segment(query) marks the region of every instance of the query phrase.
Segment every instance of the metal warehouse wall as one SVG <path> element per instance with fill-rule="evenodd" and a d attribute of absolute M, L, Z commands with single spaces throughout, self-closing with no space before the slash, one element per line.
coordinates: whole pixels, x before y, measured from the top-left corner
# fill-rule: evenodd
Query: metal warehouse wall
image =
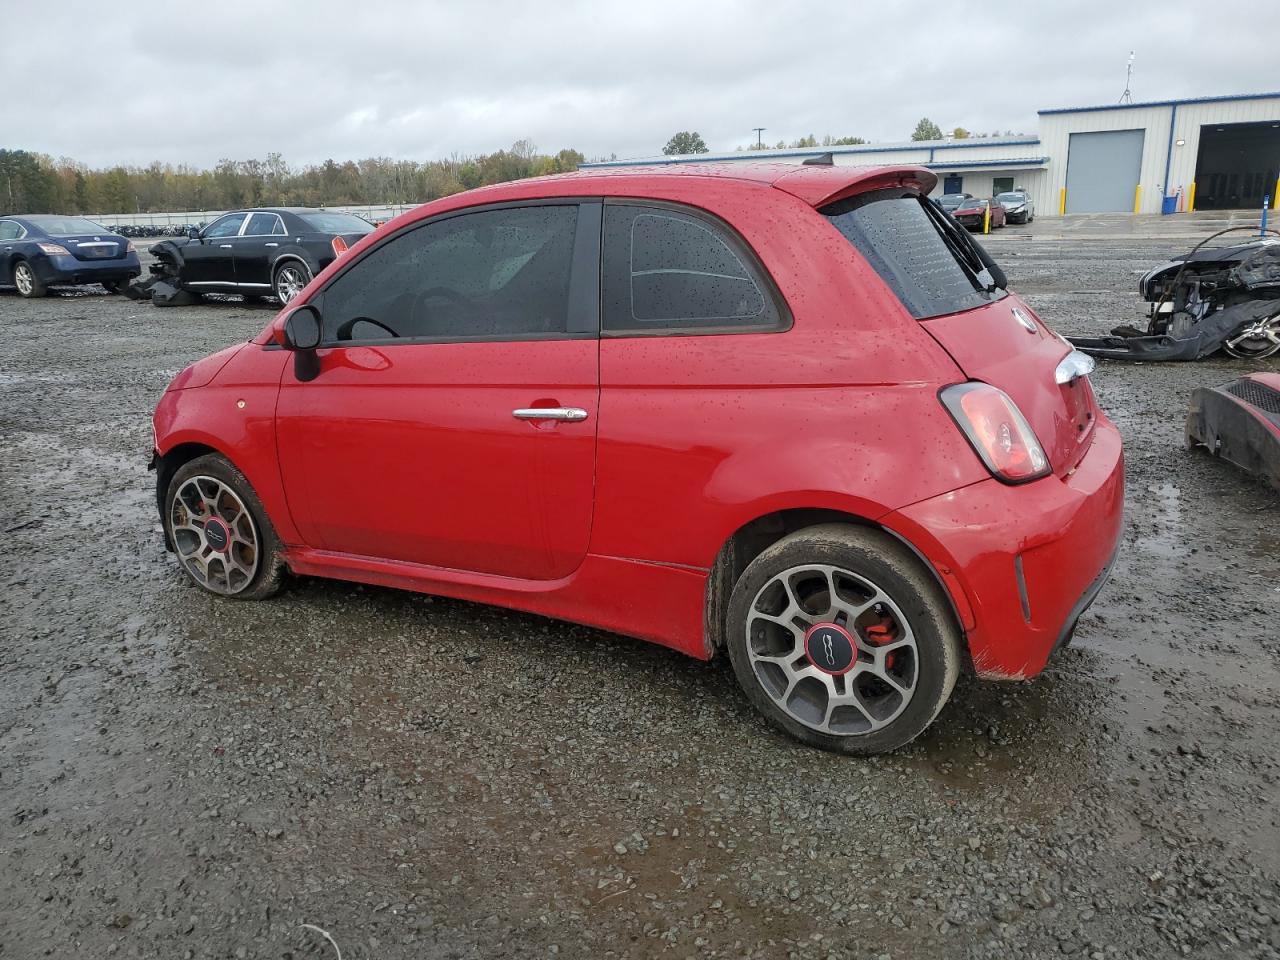
<path fill-rule="evenodd" d="M 1070 133 L 1136 129 L 1144 130 L 1144 142 L 1140 174 L 1141 195 L 1138 213 L 1160 213 L 1163 194 L 1172 194 L 1182 187 L 1184 199 L 1194 179 L 1202 125 L 1272 121 L 1280 123 L 1280 96 L 1254 98 L 1099 108 L 1040 114 L 1040 136 L 1043 153 L 1051 159 L 1042 189 L 1035 197 L 1038 214 L 1048 216 L 1058 215 L 1061 191 L 1065 187 Z M 1177 139 L 1186 140 L 1182 147 L 1176 144 Z"/>

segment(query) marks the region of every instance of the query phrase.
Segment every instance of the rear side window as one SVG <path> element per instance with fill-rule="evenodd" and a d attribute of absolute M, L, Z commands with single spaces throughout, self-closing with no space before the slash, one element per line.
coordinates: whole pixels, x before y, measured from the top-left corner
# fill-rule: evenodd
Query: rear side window
<path fill-rule="evenodd" d="M 663 207 L 611 204 L 604 209 L 603 329 L 618 335 L 640 333 L 673 333 L 744 328 L 780 329 L 784 324 L 771 288 L 751 262 L 751 258 L 740 242 L 717 224 L 689 214 Z"/>
<path fill-rule="evenodd" d="M 948 236 L 924 206 L 929 201 L 913 196 L 874 194 L 840 202 L 821 211 L 877 272 L 915 318 L 922 319 L 972 309 L 1005 295 L 1000 289 L 989 292 L 972 244 L 957 226 L 955 236 Z"/>

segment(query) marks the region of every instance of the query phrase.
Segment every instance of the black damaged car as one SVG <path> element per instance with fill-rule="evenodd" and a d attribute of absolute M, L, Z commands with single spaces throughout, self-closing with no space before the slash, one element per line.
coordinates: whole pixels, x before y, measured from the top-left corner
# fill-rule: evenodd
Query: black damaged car
<path fill-rule="evenodd" d="M 374 229 L 372 224 L 354 215 L 317 209 L 274 207 L 234 211 L 215 220 L 202 229 L 190 228 L 185 239 L 164 240 L 149 248 L 158 261 L 151 266 L 151 278 L 130 288 L 130 293 L 138 299 L 149 295 L 157 305 L 176 305 L 204 293 L 242 294 L 248 301 L 271 296 L 287 304 L 303 290 L 312 278 Z"/>

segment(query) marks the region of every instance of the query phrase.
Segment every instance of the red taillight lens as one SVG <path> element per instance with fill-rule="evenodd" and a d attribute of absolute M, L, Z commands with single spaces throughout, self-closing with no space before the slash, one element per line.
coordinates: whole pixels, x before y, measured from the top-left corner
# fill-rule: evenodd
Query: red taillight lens
<path fill-rule="evenodd" d="M 68 249 L 63 245 L 52 243 L 39 242 L 37 245 L 46 255 L 55 256 L 70 256 Z"/>
<path fill-rule="evenodd" d="M 1050 464 L 1035 434 L 1013 401 L 1002 391 L 985 383 L 969 382 L 948 387 L 941 392 L 940 399 L 991 473 L 1006 483 L 1022 483 L 1044 476 L 1050 472 Z"/>
<path fill-rule="evenodd" d="M 126 248 L 126 253 L 136 253 L 136 247 L 132 241 L 127 241 Z"/>
<path fill-rule="evenodd" d="M 342 237 L 336 236 L 331 240 L 331 245 L 334 252 L 335 256 L 340 256 L 346 252 L 349 248 L 345 240 Z"/>

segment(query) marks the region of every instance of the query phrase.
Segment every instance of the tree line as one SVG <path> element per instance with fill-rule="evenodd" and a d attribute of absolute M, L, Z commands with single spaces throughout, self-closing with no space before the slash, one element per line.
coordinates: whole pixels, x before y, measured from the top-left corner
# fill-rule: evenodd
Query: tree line
<path fill-rule="evenodd" d="M 77 161 L 20 150 L 0 149 L 0 213 L 53 213 L 108 214 L 232 209 L 247 206 L 308 206 L 417 204 L 480 186 L 529 177 L 575 170 L 585 157 L 575 149 L 564 149 L 554 154 L 541 154 L 531 142 L 521 139 L 509 149 L 483 155 L 422 162 L 378 157 L 292 168 L 279 153 L 269 153 L 265 160 L 220 160 L 212 170 L 154 162 L 144 167 L 120 165 L 97 170 Z"/>

